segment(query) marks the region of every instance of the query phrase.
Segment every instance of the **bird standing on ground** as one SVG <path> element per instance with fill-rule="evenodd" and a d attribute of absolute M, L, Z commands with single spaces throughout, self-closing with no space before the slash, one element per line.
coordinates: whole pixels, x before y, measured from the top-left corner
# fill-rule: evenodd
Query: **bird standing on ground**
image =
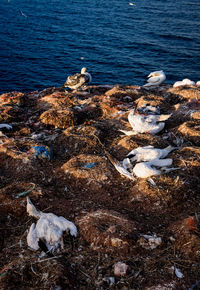
<path fill-rule="evenodd" d="M 64 231 L 67 231 L 71 236 L 76 237 L 77 235 L 77 229 L 75 225 L 71 222 L 61 216 L 59 217 L 52 213 L 45 213 L 38 211 L 29 198 L 27 198 L 27 213 L 32 216 L 38 219 L 37 224 L 33 223 L 30 228 L 28 233 L 27 240 L 28 246 L 34 250 L 38 250 L 40 246 L 40 240 L 44 243 L 48 251 L 54 252 L 60 245 L 63 250 L 64 245 L 63 244 L 63 240 L 62 236 Z"/>
<path fill-rule="evenodd" d="M 147 87 L 147 88 L 149 87 L 151 87 L 149 88 L 154 87 L 158 86 L 165 81 L 166 77 L 165 72 L 164 74 L 163 70 L 159 70 L 161 71 L 156 71 L 149 74 L 148 76 L 147 83 L 142 87 Z"/>
<path fill-rule="evenodd" d="M 84 66 L 81 70 L 81 73 L 77 73 L 71 76 L 68 76 L 68 77 L 64 85 L 64 87 L 65 87 L 69 88 L 73 90 L 77 90 L 81 88 L 84 88 L 92 79 L 91 75 L 87 72 L 85 67 Z"/>

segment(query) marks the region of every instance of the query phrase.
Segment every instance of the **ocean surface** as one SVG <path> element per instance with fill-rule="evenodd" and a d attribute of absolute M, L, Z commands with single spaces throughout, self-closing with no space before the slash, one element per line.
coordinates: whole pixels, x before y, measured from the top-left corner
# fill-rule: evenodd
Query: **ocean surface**
<path fill-rule="evenodd" d="M 47 87 L 63 85 L 68 75 L 78 72 L 84 65 L 93 76 L 92 84 L 136 84 L 141 85 L 145 83 L 146 76 L 152 71 L 163 69 L 167 77 L 166 82 L 170 83 L 187 78 L 196 81 L 200 80 L 200 0 L 77 0 L 0 0 L 0 92 L 41 90 Z M 129 5 L 130 1 L 135 5 Z"/>

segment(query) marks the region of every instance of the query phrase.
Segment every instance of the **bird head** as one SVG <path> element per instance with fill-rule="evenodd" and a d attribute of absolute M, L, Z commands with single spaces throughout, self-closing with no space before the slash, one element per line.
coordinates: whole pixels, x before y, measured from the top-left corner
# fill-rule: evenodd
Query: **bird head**
<path fill-rule="evenodd" d="M 159 70 L 161 71 L 156 71 L 149 74 L 148 77 L 148 78 L 153 77 L 159 76 L 163 74 L 163 70 Z"/>
<path fill-rule="evenodd" d="M 40 218 L 41 215 L 39 210 L 38 212 L 37 210 L 33 204 L 32 203 L 29 197 L 27 197 L 27 213 L 31 216 L 33 216 L 37 218 Z"/>
<path fill-rule="evenodd" d="M 85 74 L 87 70 L 86 67 L 83 67 L 81 70 L 81 74 Z"/>

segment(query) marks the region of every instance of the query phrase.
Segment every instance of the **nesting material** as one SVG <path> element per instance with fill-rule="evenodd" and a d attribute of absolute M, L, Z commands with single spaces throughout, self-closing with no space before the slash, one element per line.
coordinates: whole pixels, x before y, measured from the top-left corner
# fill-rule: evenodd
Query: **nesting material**
<path fill-rule="evenodd" d="M 41 122 L 47 125 L 51 125 L 55 127 L 56 128 L 67 128 L 76 124 L 77 122 L 75 115 L 73 111 L 68 109 L 63 110 L 59 110 L 51 109 L 41 114 L 40 118 Z"/>
<path fill-rule="evenodd" d="M 81 218 L 76 221 L 79 226 L 80 232 L 83 237 L 90 245 L 92 249 L 104 252 L 114 252 L 121 253 L 119 252 L 128 253 L 130 250 L 130 241 L 127 235 L 132 233 L 136 230 L 135 223 L 127 219 L 118 213 L 113 211 L 99 210 L 87 214 Z"/>
<path fill-rule="evenodd" d="M 29 198 L 27 198 L 27 213 L 32 216 L 38 219 L 37 224 L 33 223 L 30 228 L 27 238 L 27 242 L 29 247 L 34 250 L 39 250 L 39 241 L 41 241 L 45 244 L 48 251 L 54 252 L 60 245 L 63 250 L 64 245 L 62 236 L 64 231 L 68 231 L 71 236 L 77 237 L 77 229 L 74 224 L 63 217 L 59 217 L 52 213 L 44 213 L 36 209 Z"/>
<path fill-rule="evenodd" d="M 125 276 L 127 273 L 129 267 L 128 266 L 128 265 L 122 262 L 117 262 L 114 266 L 114 275 L 117 276 Z"/>

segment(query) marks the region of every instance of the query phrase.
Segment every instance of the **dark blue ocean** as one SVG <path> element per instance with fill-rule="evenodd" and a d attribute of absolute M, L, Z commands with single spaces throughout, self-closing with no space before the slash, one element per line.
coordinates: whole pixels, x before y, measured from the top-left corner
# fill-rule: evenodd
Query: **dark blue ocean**
<path fill-rule="evenodd" d="M 40 90 L 52 86 L 62 86 L 68 76 L 79 71 L 85 65 L 93 77 L 93 84 L 144 84 L 146 75 L 155 70 L 163 69 L 167 77 L 166 82 L 171 83 L 186 77 L 195 81 L 200 80 L 200 0 L 80 0 L 0 0 L 0 92 L 6 92 L 15 90 L 22 91 Z M 130 6 L 129 1 L 135 4 Z"/>

